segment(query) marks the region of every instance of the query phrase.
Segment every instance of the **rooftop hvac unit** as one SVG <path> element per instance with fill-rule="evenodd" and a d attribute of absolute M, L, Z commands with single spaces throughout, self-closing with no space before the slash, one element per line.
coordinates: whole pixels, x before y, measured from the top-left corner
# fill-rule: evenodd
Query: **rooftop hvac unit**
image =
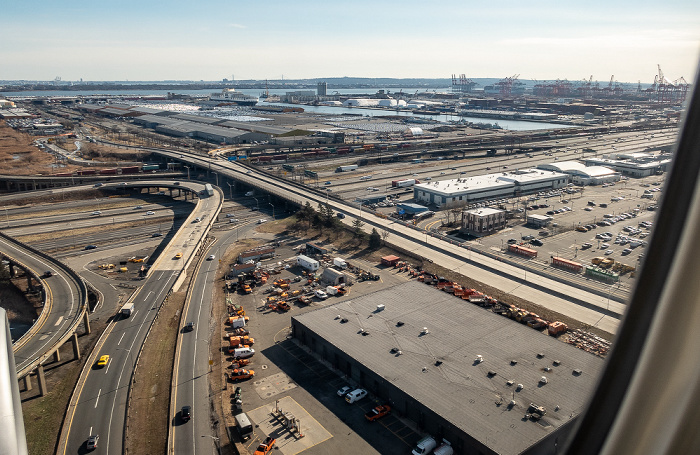
<path fill-rule="evenodd" d="M 548 379 L 544 376 L 542 376 L 539 381 L 539 383 L 543 384 L 547 384 L 548 383 Z"/>
<path fill-rule="evenodd" d="M 376 311 L 383 311 L 385 309 L 385 305 L 383 304 L 378 304 L 376 308 Z"/>
<path fill-rule="evenodd" d="M 421 334 L 423 334 L 424 335 L 429 333 L 429 331 L 427 327 L 423 327 Z"/>
<path fill-rule="evenodd" d="M 477 355 L 475 361 L 477 363 L 482 363 L 483 361 L 484 360 L 482 355 Z"/>
<path fill-rule="evenodd" d="M 524 390 L 522 389 L 524 388 L 523 384 L 519 383 L 516 387 L 516 391 Z"/>

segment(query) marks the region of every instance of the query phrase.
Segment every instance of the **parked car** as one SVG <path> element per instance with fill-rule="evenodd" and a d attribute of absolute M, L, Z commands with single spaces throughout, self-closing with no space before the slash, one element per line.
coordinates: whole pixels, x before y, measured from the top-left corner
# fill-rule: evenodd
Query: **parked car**
<path fill-rule="evenodd" d="M 531 239 L 530 242 L 531 245 L 539 246 L 543 246 L 543 242 L 541 240 L 537 239 Z"/>
<path fill-rule="evenodd" d="M 362 399 L 368 395 L 368 392 L 364 389 L 355 389 L 347 394 L 345 397 L 346 402 L 350 403 L 354 403 Z"/>
<path fill-rule="evenodd" d="M 337 393 L 338 396 L 343 397 L 353 389 L 349 386 L 344 386 L 338 390 Z"/>
<path fill-rule="evenodd" d="M 507 244 L 516 244 L 518 242 L 517 239 L 508 239 L 507 242 Z"/>
<path fill-rule="evenodd" d="M 314 293 L 315 297 L 319 298 L 320 299 L 325 300 L 328 296 L 325 291 L 319 290 L 315 290 Z"/>
<path fill-rule="evenodd" d="M 379 405 L 367 412 L 365 416 L 368 421 L 374 421 L 379 419 L 384 416 L 389 414 L 391 411 L 391 407 L 388 405 Z"/>

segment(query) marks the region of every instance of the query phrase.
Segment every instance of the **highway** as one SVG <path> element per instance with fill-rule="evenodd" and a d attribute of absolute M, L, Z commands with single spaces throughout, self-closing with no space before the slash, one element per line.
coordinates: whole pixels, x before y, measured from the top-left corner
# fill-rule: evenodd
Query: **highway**
<path fill-rule="evenodd" d="M 58 453 L 83 453 L 86 449 L 86 440 L 90 434 L 99 434 L 101 453 L 123 453 L 124 425 L 128 408 L 128 394 L 134 369 L 140 350 L 160 306 L 181 275 L 183 269 L 192 257 L 209 228 L 211 219 L 221 207 L 220 193 L 216 192 L 214 196 L 201 199 L 194 210 L 152 266 L 147 277 L 131 299 L 135 304 L 135 310 L 130 317 L 117 316 L 110 324 L 99 341 L 82 375 L 69 407 Z M 95 368 L 95 364 L 100 355 L 110 355 L 108 364 L 102 368 Z M 183 185 L 199 191 L 204 187 L 200 184 L 189 183 Z M 182 258 L 176 259 L 176 253 L 182 253 Z M 197 217 L 202 218 L 202 222 L 194 222 Z M 152 182 L 155 186 L 164 182 Z"/>
<path fill-rule="evenodd" d="M 83 283 L 71 275 L 67 266 L 43 256 L 11 239 L 0 235 L 0 252 L 20 262 L 38 276 L 42 276 L 48 270 L 54 272 L 53 276 L 42 279 L 47 294 L 47 304 L 41 316 L 30 330 L 20 339 L 15 341 L 13 346 L 18 374 L 24 371 L 51 349 L 67 334 L 72 331 L 74 324 L 80 317 L 83 311 L 82 304 L 86 302 L 86 292 Z"/>

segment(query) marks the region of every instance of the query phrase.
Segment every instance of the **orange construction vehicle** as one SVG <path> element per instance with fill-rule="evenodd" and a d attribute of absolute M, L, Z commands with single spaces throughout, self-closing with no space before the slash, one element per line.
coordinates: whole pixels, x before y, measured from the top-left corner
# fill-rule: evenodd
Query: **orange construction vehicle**
<path fill-rule="evenodd" d="M 252 293 L 252 289 L 251 288 L 248 284 L 244 284 L 242 288 L 242 289 L 245 294 L 249 294 Z"/>
<path fill-rule="evenodd" d="M 233 347 L 237 347 L 241 345 L 245 345 L 249 346 L 254 344 L 255 341 L 254 338 L 247 336 L 230 336 L 229 338 L 230 346 Z"/>
<path fill-rule="evenodd" d="M 255 455 L 268 455 L 275 445 L 276 439 L 270 436 L 266 438 L 264 442 L 259 445 L 254 454 Z"/>
<path fill-rule="evenodd" d="M 568 326 L 564 323 L 559 321 L 555 321 L 548 324 L 548 332 L 550 336 L 556 336 L 560 334 L 564 333 L 568 330 Z"/>
<path fill-rule="evenodd" d="M 238 359 L 232 362 L 232 368 L 237 369 L 242 368 L 242 367 L 247 365 L 250 363 L 250 359 Z"/>
<path fill-rule="evenodd" d="M 231 380 L 234 382 L 239 382 L 237 381 L 253 378 L 255 373 L 253 370 L 239 369 L 234 369 L 230 376 Z"/>
<path fill-rule="evenodd" d="M 279 302 L 277 303 L 268 305 L 270 309 L 275 310 L 273 311 L 285 312 L 290 310 L 292 308 L 285 302 Z"/>
<path fill-rule="evenodd" d="M 250 334 L 249 330 L 246 329 L 242 327 L 240 327 L 230 332 L 228 332 L 226 336 L 245 336 Z"/>

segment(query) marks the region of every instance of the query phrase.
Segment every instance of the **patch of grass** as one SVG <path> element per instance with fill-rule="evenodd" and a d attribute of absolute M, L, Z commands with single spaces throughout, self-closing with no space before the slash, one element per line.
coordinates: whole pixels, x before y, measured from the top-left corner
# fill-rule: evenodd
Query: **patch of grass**
<path fill-rule="evenodd" d="M 81 364 L 75 361 L 73 365 L 61 366 L 63 375 L 59 381 L 49 389 L 49 393 L 43 397 L 39 397 L 24 403 L 22 407 L 24 416 L 25 432 L 27 436 L 28 452 L 34 455 L 52 455 L 55 451 L 56 445 L 69 399 L 79 375 Z M 33 387 L 38 387 L 35 377 Z"/>
<path fill-rule="evenodd" d="M 148 453 L 166 453 L 168 431 L 171 418 L 169 411 L 173 362 L 181 314 L 186 295 L 183 290 L 172 294 L 159 310 L 159 315 L 152 327 L 139 359 L 130 398 L 129 413 L 126 425 L 125 446 L 125 453 L 143 453 L 144 448 L 148 447 Z"/>

